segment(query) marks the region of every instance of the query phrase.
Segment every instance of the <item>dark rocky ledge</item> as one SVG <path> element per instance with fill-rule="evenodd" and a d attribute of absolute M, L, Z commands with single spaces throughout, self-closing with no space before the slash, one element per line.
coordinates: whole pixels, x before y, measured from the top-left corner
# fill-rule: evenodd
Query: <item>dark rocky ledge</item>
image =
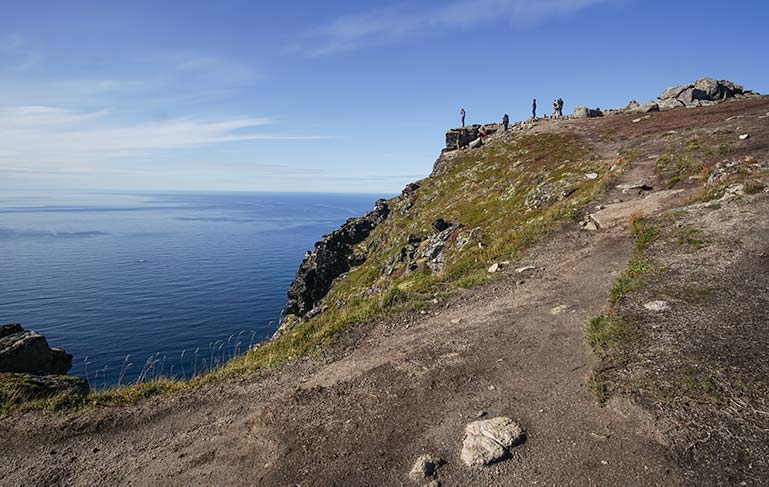
<path fill-rule="evenodd" d="M 329 291 L 335 279 L 354 267 L 363 263 L 366 256 L 354 254 L 354 246 L 368 237 L 373 229 L 387 218 L 391 210 L 387 201 L 378 199 L 373 210 L 362 217 L 349 219 L 338 229 L 324 236 L 322 240 L 316 243 L 313 251 L 306 254 L 288 291 L 288 301 L 283 310 L 284 316 L 293 315 L 305 318 L 314 310 L 319 302 Z"/>
<path fill-rule="evenodd" d="M 73 356 L 61 349 L 49 347 L 47 340 L 37 332 L 23 329 L 19 324 L 0 325 L 0 403 L 11 403 L 72 394 L 79 395 L 88 394 L 90 389 L 87 379 L 65 375 L 70 370 Z"/>

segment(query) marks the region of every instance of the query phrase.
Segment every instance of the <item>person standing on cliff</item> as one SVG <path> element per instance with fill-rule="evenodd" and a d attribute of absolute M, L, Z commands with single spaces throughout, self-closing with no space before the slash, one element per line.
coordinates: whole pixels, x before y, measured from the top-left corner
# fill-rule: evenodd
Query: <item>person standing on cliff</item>
<path fill-rule="evenodd" d="M 461 123 L 461 127 L 464 127 L 465 125 L 465 119 L 466 113 L 464 108 L 462 106 L 460 109 Z"/>
<path fill-rule="evenodd" d="M 508 114 L 504 114 L 502 121 L 503 128 L 505 132 L 508 130 L 509 122 L 509 118 Z"/>
<path fill-rule="evenodd" d="M 536 98 L 534 98 L 532 104 L 532 119 L 536 119 L 537 118 L 536 113 L 537 107 L 537 103 Z"/>
<path fill-rule="evenodd" d="M 558 115 L 559 117 L 563 117 L 563 112 L 564 102 L 562 98 L 558 98 L 557 102 L 558 104 Z"/>

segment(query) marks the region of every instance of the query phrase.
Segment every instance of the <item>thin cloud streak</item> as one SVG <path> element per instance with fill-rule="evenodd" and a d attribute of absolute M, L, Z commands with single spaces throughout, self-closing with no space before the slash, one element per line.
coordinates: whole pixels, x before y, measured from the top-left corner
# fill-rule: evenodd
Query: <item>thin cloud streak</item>
<path fill-rule="evenodd" d="M 403 41 L 411 37 L 433 31 L 471 28 L 489 22 L 502 21 L 519 28 L 536 24 L 547 18 L 568 15 L 589 7 L 614 2 L 618 0 L 465 0 L 427 9 L 404 5 L 339 18 L 316 31 L 310 41 L 313 46 L 303 49 L 311 55 L 325 55 L 369 46 L 373 46 Z"/>
<path fill-rule="evenodd" d="M 271 120 L 266 118 L 242 118 L 220 121 L 209 121 L 190 118 L 180 118 L 157 121 L 150 121 L 129 125 L 105 128 L 106 122 L 95 125 L 87 123 L 106 115 L 106 111 L 86 112 L 77 112 L 55 107 L 34 106 L 9 108 L 0 110 L 0 168 L 3 162 L 10 164 L 62 164 L 122 157 L 140 157 L 153 151 L 179 149 L 242 141 L 274 141 L 322 140 L 334 137 L 323 135 L 307 135 L 259 133 L 254 130 L 273 124 Z"/>

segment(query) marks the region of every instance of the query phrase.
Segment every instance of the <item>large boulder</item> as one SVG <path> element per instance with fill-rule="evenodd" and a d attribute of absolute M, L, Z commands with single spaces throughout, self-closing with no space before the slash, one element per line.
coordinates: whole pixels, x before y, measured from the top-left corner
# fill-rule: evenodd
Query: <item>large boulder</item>
<path fill-rule="evenodd" d="M 667 88 L 658 96 L 660 108 L 674 108 L 682 106 L 692 107 L 709 105 L 733 98 L 740 98 L 744 97 L 746 93 L 741 85 L 735 83 L 727 80 L 718 80 L 711 78 L 701 78 L 692 83 Z"/>
<path fill-rule="evenodd" d="M 0 372 L 26 373 L 43 375 L 56 374 L 66 374 L 72 366 L 72 356 L 60 349 L 49 348 L 46 338 L 34 331 L 25 331 L 19 324 L 3 325 L 0 331 Z"/>
<path fill-rule="evenodd" d="M 574 115 L 573 113 L 574 118 L 588 118 L 599 117 L 603 116 L 602 110 L 598 109 L 591 109 L 585 106 L 575 106 L 574 111 Z"/>
<path fill-rule="evenodd" d="M 652 101 L 648 101 L 642 104 L 637 104 L 637 106 L 627 109 L 631 113 L 642 113 L 657 112 L 660 108 L 657 102 Z"/>

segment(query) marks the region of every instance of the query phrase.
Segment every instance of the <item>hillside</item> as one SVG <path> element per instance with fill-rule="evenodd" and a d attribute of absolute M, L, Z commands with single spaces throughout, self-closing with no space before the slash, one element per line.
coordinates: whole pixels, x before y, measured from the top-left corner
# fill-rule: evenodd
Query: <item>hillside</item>
<path fill-rule="evenodd" d="M 763 483 L 769 476 L 769 345 L 767 341 L 769 262 L 769 98 L 752 96 L 734 100 L 734 85 L 690 85 L 664 92 L 657 108 L 645 103 L 601 114 L 579 110 L 586 118 L 542 119 L 514 124 L 506 133 L 494 125 L 481 145 L 475 144 L 479 126 L 452 131 L 430 177 L 408 186 L 399 197 L 378 202 L 370 214 L 350 221 L 318 243 L 302 264 L 290 292 L 286 318 L 275 338 L 193 384 L 144 385 L 141 402 L 87 399 L 74 410 L 10 412 L 0 420 L 3 484 L 66 484 L 407 485 L 517 485 L 522 483 L 641 484 Z M 502 448 L 500 461 L 487 466 L 468 466 L 463 448 L 468 423 L 499 417 L 511 418 L 526 431 Z M 408 474 L 420 455 L 430 455 L 436 471 L 413 481 Z M 701 91 L 711 90 L 723 103 L 704 101 Z"/>

